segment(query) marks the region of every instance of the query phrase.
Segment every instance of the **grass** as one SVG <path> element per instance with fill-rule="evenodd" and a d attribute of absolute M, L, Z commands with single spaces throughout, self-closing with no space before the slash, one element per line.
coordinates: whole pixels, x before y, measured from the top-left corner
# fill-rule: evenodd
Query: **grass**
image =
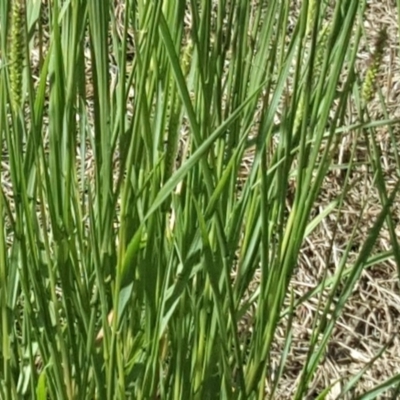
<path fill-rule="evenodd" d="M 2 137 L 0 258 L 1 336 L 0 399 L 146 398 L 237 399 L 374 398 L 397 395 L 400 379 L 395 373 L 368 386 L 363 384 L 375 366 L 389 354 L 397 335 L 383 332 L 378 345 L 350 371 L 320 380 L 321 368 L 341 357 L 330 350 L 337 334 L 353 359 L 361 353 L 351 338 L 363 329 L 344 324 L 354 293 L 360 293 L 364 306 L 372 307 L 361 288 L 367 275 L 388 262 L 400 266 L 397 224 L 399 162 L 395 151 L 388 180 L 378 134 L 384 131 L 395 149 L 399 121 L 389 108 L 379 87 L 378 77 L 388 40 L 382 34 L 369 51 L 370 64 L 361 71 L 357 60 L 365 39 L 364 21 L 368 11 L 366 1 L 342 0 L 333 4 L 308 1 L 253 2 L 237 0 L 175 2 L 149 1 L 7 1 L 0 4 L 0 124 Z M 342 234 L 349 196 L 366 188 L 352 214 L 351 230 Z M 299 279 L 308 267 L 320 269 L 313 279 Z M 326 196 L 327 183 L 335 176 L 339 189 Z M 298 359 L 299 325 L 303 324 L 305 339 Z M 371 104 L 379 104 L 380 115 L 375 115 Z M 375 202 L 374 214 L 369 214 L 372 197 Z M 318 240 L 325 250 L 317 252 Z M 385 249 L 379 244 L 385 234 Z M 397 275 L 393 295 L 398 291 Z"/>

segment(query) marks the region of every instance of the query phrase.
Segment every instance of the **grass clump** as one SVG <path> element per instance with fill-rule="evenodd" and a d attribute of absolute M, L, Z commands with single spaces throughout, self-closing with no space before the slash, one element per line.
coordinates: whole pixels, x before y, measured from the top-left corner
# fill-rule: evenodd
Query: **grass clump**
<path fill-rule="evenodd" d="M 314 383 L 336 326 L 364 271 L 384 257 L 372 253 L 383 226 L 391 227 L 393 252 L 383 254 L 396 259 L 396 238 L 391 210 L 398 191 L 398 182 L 389 190 L 380 169 L 374 142 L 368 156 L 378 181 L 374 185 L 382 203 L 355 255 L 357 223 L 332 267 L 334 235 L 325 259 L 326 271 L 318 283 L 299 297 L 292 285 L 305 241 L 329 218 L 340 217 L 355 166 L 352 159 L 345 165 L 341 192 L 316 214 L 315 209 L 342 140 L 348 132 L 359 134 L 377 126 L 392 127 L 396 120 L 372 121 L 360 106 L 356 121 L 349 122 L 348 109 L 365 97 L 365 89 L 359 87 L 355 64 L 360 42 L 365 1 L 342 0 L 333 6 L 309 0 L 296 6 L 285 0 L 268 3 L 236 0 L 228 2 L 68 1 L 26 2 L 27 51 L 18 53 L 25 71 L 14 77 L 16 63 L 15 42 L 4 39 L 8 9 L 23 4 L 13 0 L 0 3 L 0 54 L 10 54 L 11 62 L 2 65 L 0 80 L 0 123 L 3 142 L 0 208 L 1 306 L 0 397 L 6 399 L 144 398 L 239 399 L 284 398 L 287 373 L 291 367 L 296 313 L 310 299 L 318 301 L 304 360 L 297 370 L 296 383 L 287 398 L 326 397 L 335 385 Z M 350 396 L 375 358 L 360 372 L 339 379 L 341 397 Z M 370 391 L 381 394 L 399 383 L 394 377 Z M 19 106 L 11 116 L 7 104 L 27 104 L 23 114 Z M 12 18 L 10 30 L 14 32 L 20 20 Z M 365 211 L 359 208 L 359 221 Z"/>

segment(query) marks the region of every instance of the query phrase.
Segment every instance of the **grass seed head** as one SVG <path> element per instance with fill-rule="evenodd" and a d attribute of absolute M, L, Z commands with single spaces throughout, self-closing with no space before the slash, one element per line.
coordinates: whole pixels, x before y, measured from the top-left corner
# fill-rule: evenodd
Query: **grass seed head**
<path fill-rule="evenodd" d="M 20 109 L 22 101 L 22 80 L 23 64 L 22 62 L 24 54 L 24 42 L 25 34 L 24 36 L 25 22 L 25 0 L 15 0 L 12 2 L 11 15 L 11 29 L 9 45 L 10 47 L 10 78 L 11 100 L 13 109 L 16 113 Z"/>
<path fill-rule="evenodd" d="M 365 105 L 371 100 L 374 94 L 374 88 L 376 80 L 380 65 L 382 61 L 384 49 L 387 41 L 387 33 L 386 29 L 382 29 L 379 33 L 375 44 L 375 48 L 373 53 L 371 57 L 370 64 L 367 70 L 362 89 L 362 99 Z"/>

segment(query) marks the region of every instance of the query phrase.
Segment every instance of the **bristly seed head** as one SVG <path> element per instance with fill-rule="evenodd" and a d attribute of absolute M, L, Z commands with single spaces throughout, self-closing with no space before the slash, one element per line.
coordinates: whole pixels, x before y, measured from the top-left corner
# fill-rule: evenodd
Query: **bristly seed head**
<path fill-rule="evenodd" d="M 9 59 L 10 63 L 10 78 L 11 100 L 13 110 L 16 112 L 20 109 L 22 100 L 22 81 L 23 63 L 25 39 L 24 28 L 25 30 L 25 0 L 12 0 L 11 19 L 11 30 L 9 43 L 10 53 Z"/>
<path fill-rule="evenodd" d="M 371 57 L 370 64 L 367 71 L 364 81 L 362 89 L 362 98 L 364 105 L 368 103 L 372 98 L 374 93 L 374 88 L 378 71 L 383 57 L 384 50 L 387 40 L 387 33 L 386 29 L 381 29 L 376 40 L 375 44 L 375 48 L 373 53 Z"/>

